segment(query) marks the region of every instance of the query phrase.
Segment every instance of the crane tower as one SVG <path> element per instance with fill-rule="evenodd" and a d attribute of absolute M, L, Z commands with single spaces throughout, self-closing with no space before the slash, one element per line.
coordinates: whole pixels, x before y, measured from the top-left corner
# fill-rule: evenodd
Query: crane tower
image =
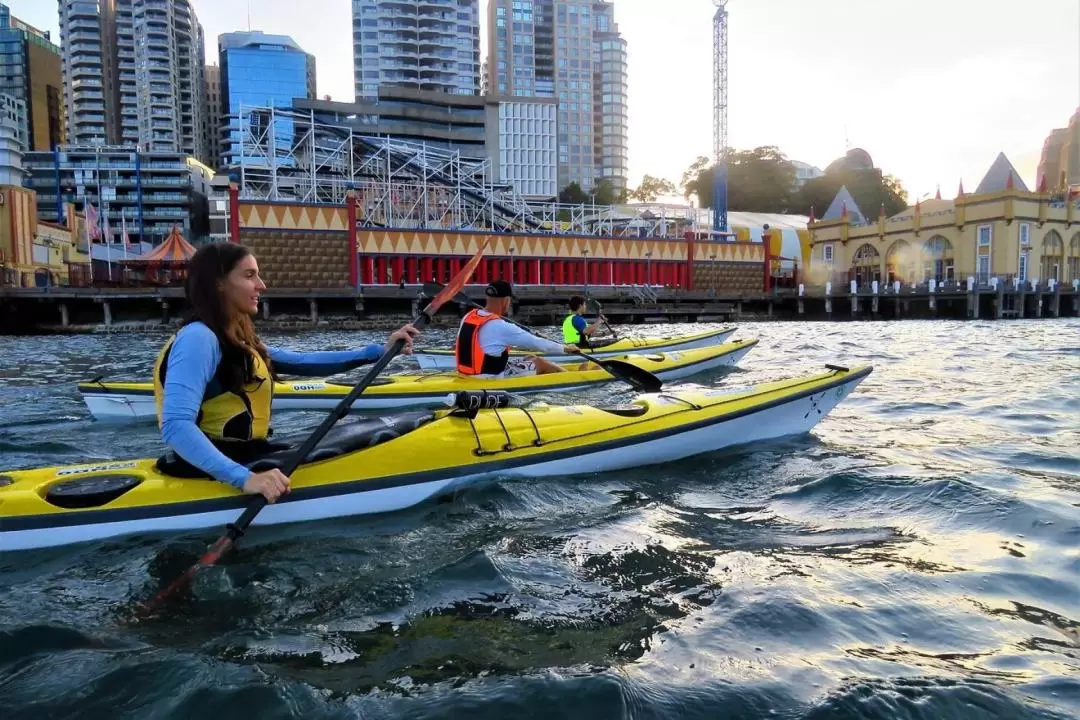
<path fill-rule="evenodd" d="M 729 0 L 712 0 L 716 9 L 713 19 L 713 159 L 715 164 L 713 178 L 713 231 L 726 232 L 728 228 L 727 193 L 727 181 L 728 177 L 726 159 L 727 137 L 728 91 L 728 16 L 726 6 Z"/>
<path fill-rule="evenodd" d="M 713 20 L 713 159 L 718 165 L 722 160 L 727 141 L 728 67 L 728 15 L 726 10 L 727 0 L 713 0 L 716 8 Z"/>

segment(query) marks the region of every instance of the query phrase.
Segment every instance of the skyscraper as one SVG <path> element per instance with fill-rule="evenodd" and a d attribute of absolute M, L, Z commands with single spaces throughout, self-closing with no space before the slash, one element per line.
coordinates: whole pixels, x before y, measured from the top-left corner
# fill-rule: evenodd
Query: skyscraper
<path fill-rule="evenodd" d="M 63 43 L 63 61 L 69 142 L 75 145 L 98 144 L 137 146 L 146 151 L 181 152 L 201 159 L 207 156 L 204 101 L 204 34 L 189 0 L 60 0 L 60 30 Z"/>
<path fill-rule="evenodd" d="M 61 70 L 60 48 L 52 43 L 49 33 L 40 31 L 10 16 L 9 8 L 0 2 L 0 93 L 9 96 L 23 105 L 22 126 L 18 133 L 23 150 L 49 150 L 64 142 L 62 103 L 63 93 L 63 78 Z"/>
<path fill-rule="evenodd" d="M 470 95 L 480 95 L 479 0 L 352 0 L 355 93 L 357 102 L 377 98 L 379 85 Z"/>
<path fill-rule="evenodd" d="M 575 181 L 584 189 L 594 188 L 599 180 L 606 180 L 617 194 L 626 188 L 627 165 L 626 42 L 619 35 L 612 4 L 609 0 L 491 0 L 489 7 L 488 41 L 489 47 L 488 88 L 499 95 L 558 97 L 558 182 L 560 189 Z"/>
<path fill-rule="evenodd" d="M 206 136 L 207 156 L 206 163 L 216 170 L 220 165 L 220 133 L 223 122 L 222 114 L 220 66 L 215 63 L 205 66 L 204 77 L 206 88 Z"/>
<path fill-rule="evenodd" d="M 244 107 L 261 107 L 290 108 L 295 99 L 315 99 L 315 58 L 307 53 L 290 37 L 251 31 L 222 34 L 218 37 L 222 123 L 228 126 L 226 144 L 222 151 L 221 163 L 226 166 L 234 166 L 239 160 L 239 124 L 237 117 Z M 291 132 L 291 128 L 283 125 L 275 127 L 285 133 Z M 286 143 L 286 134 L 277 139 Z"/>

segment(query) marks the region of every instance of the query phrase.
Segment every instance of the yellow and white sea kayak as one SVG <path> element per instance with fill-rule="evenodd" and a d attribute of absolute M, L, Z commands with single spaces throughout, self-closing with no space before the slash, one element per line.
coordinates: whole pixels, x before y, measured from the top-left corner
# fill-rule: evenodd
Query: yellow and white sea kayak
<path fill-rule="evenodd" d="M 734 334 L 736 328 L 728 327 L 694 334 L 637 338 L 625 338 L 592 350 L 583 348 L 583 352 L 604 359 L 627 353 L 683 351 L 720 344 Z M 422 369 L 456 369 L 455 353 L 452 347 L 448 349 L 417 349 L 413 355 Z M 538 356 L 556 363 L 578 362 L 579 358 L 573 355 L 541 354 Z M 536 354 L 522 351 L 511 351 L 511 357 L 523 357 Z"/>
<path fill-rule="evenodd" d="M 829 366 L 826 372 L 762 384 L 642 395 L 630 403 L 608 407 L 587 405 L 510 407 L 470 411 L 454 409 L 405 411 L 378 417 L 347 418 L 332 429 L 292 476 L 292 491 L 256 516 L 253 526 L 395 511 L 460 488 L 486 477 L 544 477 L 616 470 L 667 462 L 731 446 L 807 432 L 873 371 L 869 366 L 852 369 Z M 209 479 L 181 479 L 160 473 L 154 459 L 134 459 L 16 471 L 0 471 L 0 552 L 69 544 L 127 534 L 217 528 L 235 520 L 248 500 L 237 488 Z M 284 448 L 248 465 L 255 471 L 281 466 L 304 437 L 296 437 Z"/>
<path fill-rule="evenodd" d="M 376 410 L 399 407 L 441 406 L 448 394 L 461 391 L 496 390 L 522 394 L 575 390 L 614 381 L 612 374 L 590 363 L 589 369 L 547 374 L 493 379 L 460 376 L 456 371 L 405 373 L 382 376 L 352 404 L 355 410 Z M 612 358 L 646 369 L 665 381 L 677 380 L 699 373 L 737 364 L 759 341 L 755 338 L 691 350 L 617 355 Z M 95 418 L 111 420 L 153 418 L 156 414 L 152 383 L 96 382 L 79 383 L 78 389 L 89 410 Z M 273 410 L 332 408 L 349 393 L 352 387 L 318 380 L 304 380 L 275 383 Z"/>

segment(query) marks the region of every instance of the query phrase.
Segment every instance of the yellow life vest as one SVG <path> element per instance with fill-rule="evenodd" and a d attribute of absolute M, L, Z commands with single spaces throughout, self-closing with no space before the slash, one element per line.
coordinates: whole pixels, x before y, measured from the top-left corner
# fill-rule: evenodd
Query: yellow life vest
<path fill-rule="evenodd" d="M 196 421 L 199 428 L 212 440 L 247 440 L 266 439 L 269 435 L 274 383 L 266 364 L 258 353 L 251 349 L 254 366 L 255 382 L 244 384 L 242 393 L 238 394 L 226 390 L 217 372 L 207 385 Z M 169 354 L 176 337 L 174 334 L 164 345 L 156 361 L 153 372 L 154 393 L 159 429 L 162 423 L 164 390 Z"/>

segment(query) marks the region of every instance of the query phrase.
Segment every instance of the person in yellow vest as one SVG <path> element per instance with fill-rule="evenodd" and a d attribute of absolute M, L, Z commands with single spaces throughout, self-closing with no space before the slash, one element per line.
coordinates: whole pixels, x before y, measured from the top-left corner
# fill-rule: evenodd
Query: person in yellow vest
<path fill-rule="evenodd" d="M 586 300 L 583 296 L 571 296 L 569 303 L 570 313 L 564 320 L 562 325 L 563 341 L 568 344 L 572 344 L 585 348 L 589 347 L 589 339 L 607 320 L 601 313 L 595 323 L 589 324 L 583 315 L 586 311 Z"/>
<path fill-rule="evenodd" d="M 578 351 L 577 346 L 569 343 L 562 344 L 533 335 L 502 318 L 510 309 L 513 293 L 511 284 L 502 280 L 494 280 L 485 289 L 486 300 L 484 309 L 475 309 L 467 313 L 460 324 L 455 346 L 456 369 L 461 375 L 487 377 L 511 377 L 525 375 L 564 372 L 568 369 L 538 356 L 528 356 L 519 360 L 510 360 L 510 349 L 517 348 L 552 354 L 574 353 Z"/>
<path fill-rule="evenodd" d="M 161 472 L 180 477 L 211 477 L 250 494 L 263 494 L 271 504 L 289 490 L 289 478 L 276 469 L 255 473 L 244 466 L 277 447 L 269 441 L 273 387 L 277 373 L 310 376 L 332 375 L 374 362 L 399 338 L 405 341 L 404 353 L 412 353 L 412 340 L 420 333 L 410 324 L 392 332 L 385 346 L 375 345 L 344 351 L 297 352 L 268 347 L 257 336 L 251 319 L 257 312 L 261 292 L 265 289 L 255 257 L 241 244 L 215 243 L 202 246 L 188 262 L 185 292 L 192 313 L 189 319 L 162 347 L 152 371 L 158 422 L 168 452 L 157 462 Z"/>

